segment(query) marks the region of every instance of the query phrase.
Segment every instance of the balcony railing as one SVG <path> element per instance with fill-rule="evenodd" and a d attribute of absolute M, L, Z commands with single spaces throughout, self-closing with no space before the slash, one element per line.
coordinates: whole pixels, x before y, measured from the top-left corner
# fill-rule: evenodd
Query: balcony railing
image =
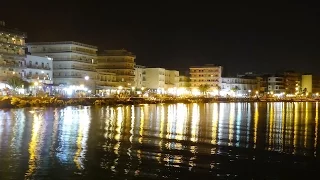
<path fill-rule="evenodd" d="M 65 75 L 67 76 L 61 75 L 53 75 L 53 78 L 79 78 L 84 79 L 84 77 L 80 75 Z"/>
<path fill-rule="evenodd" d="M 95 68 L 91 67 L 86 67 L 76 66 L 72 65 L 71 67 L 63 67 L 55 68 L 55 70 L 59 70 L 72 69 L 77 70 L 90 71 L 94 71 L 95 73 Z"/>
<path fill-rule="evenodd" d="M 14 64 L 0 64 L 0 67 L 11 68 L 25 68 L 25 66 L 24 65 Z"/>
<path fill-rule="evenodd" d="M 47 70 L 51 70 L 51 68 L 46 66 L 45 67 L 33 65 L 28 65 L 25 67 L 32 69 L 40 69 Z"/>
<path fill-rule="evenodd" d="M 90 56 L 94 57 L 97 55 L 94 53 L 85 52 L 81 51 L 72 49 L 48 49 L 41 51 L 37 51 L 33 53 L 45 53 L 43 54 L 48 53 L 76 53 Z"/>
<path fill-rule="evenodd" d="M 74 61 L 79 62 L 92 64 L 92 59 L 84 59 L 70 58 L 54 58 L 54 61 Z"/>

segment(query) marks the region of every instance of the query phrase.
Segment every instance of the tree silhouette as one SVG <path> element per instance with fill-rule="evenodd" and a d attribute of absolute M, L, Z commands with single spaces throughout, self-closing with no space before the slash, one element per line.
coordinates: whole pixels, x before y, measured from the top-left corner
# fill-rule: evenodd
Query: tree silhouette
<path fill-rule="evenodd" d="M 199 88 L 200 92 L 204 95 L 207 95 L 207 93 L 210 88 L 211 87 L 207 84 L 203 85 L 200 85 Z"/>
<path fill-rule="evenodd" d="M 13 76 L 8 79 L 7 80 L 8 85 L 10 86 L 15 90 L 20 87 L 22 87 L 25 83 L 22 79 L 16 76 Z"/>

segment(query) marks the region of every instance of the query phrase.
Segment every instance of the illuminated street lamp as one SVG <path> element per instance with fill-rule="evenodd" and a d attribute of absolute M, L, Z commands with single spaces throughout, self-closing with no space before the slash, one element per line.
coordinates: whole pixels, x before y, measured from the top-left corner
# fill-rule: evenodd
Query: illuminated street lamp
<path fill-rule="evenodd" d="M 89 80 L 89 76 L 85 76 L 84 78 L 87 82 Z"/>

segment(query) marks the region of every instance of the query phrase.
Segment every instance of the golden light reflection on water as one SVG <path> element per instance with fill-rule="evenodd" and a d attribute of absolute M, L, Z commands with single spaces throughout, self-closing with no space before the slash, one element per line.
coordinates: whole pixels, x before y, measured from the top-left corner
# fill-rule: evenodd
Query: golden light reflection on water
<path fill-rule="evenodd" d="M 217 144 L 217 132 L 218 128 L 219 114 L 218 103 L 214 103 L 213 105 L 212 120 L 212 129 L 211 144 Z"/>
<path fill-rule="evenodd" d="M 175 113 L 176 113 L 176 139 L 179 140 L 185 140 L 186 123 L 188 112 L 187 105 L 185 104 L 177 104 L 177 109 Z"/>
<path fill-rule="evenodd" d="M 254 113 L 254 138 L 253 136 L 254 140 L 254 148 L 256 148 L 257 142 L 257 138 L 258 126 L 259 116 L 258 103 L 255 103 L 254 106 L 254 110 L 255 108 Z"/>
<path fill-rule="evenodd" d="M 64 108 L 48 110 L 55 116 L 50 119 L 43 113 L 35 113 L 31 115 L 28 111 L 0 111 L 0 156 L 1 160 L 0 170 L 14 166 L 18 160 L 10 162 L 5 160 L 20 153 L 29 154 L 27 163 L 21 166 L 27 167 L 26 178 L 37 175 L 44 161 L 51 161 L 43 166 L 57 165 L 77 171 L 86 169 L 87 153 L 91 152 L 91 158 L 99 156 L 99 160 L 104 159 L 105 163 L 103 167 L 116 172 L 141 168 L 146 161 L 155 161 L 158 166 L 164 165 L 176 167 L 188 166 L 192 167 L 200 165 L 201 154 L 213 154 L 221 153 L 224 146 L 254 148 L 261 150 L 268 150 L 292 154 L 317 156 L 316 152 L 318 137 L 319 103 L 312 103 L 299 102 L 295 103 L 229 103 L 195 104 L 164 104 L 148 105 L 105 107 L 98 109 L 68 107 Z M 107 152 L 101 156 L 95 154 L 98 149 Z M 91 114 L 92 110 L 98 114 L 99 118 Z M 215 162 L 210 162 L 210 167 L 216 166 Z"/>
<path fill-rule="evenodd" d="M 199 125 L 200 117 L 200 112 L 199 107 L 200 109 L 199 105 L 194 103 L 192 106 L 192 111 L 191 128 L 191 136 L 190 140 L 193 142 L 197 142 L 198 140 Z"/>
<path fill-rule="evenodd" d="M 297 151 L 296 151 L 298 146 L 299 128 L 299 114 L 300 116 L 299 109 L 299 104 L 300 103 L 296 102 L 294 104 L 294 134 L 293 138 L 294 144 L 293 142 L 294 150 L 295 154 Z"/>
<path fill-rule="evenodd" d="M 317 148 L 318 136 L 318 127 L 319 123 L 318 125 L 319 118 L 318 115 L 319 117 L 319 104 L 320 103 L 316 102 L 315 118 L 315 139 L 314 146 L 315 150 Z M 315 151 L 314 153 L 315 157 L 317 155 L 317 151 Z"/>
<path fill-rule="evenodd" d="M 305 109 L 304 114 L 305 112 L 305 118 L 304 116 L 305 120 L 304 121 L 305 125 L 303 126 L 305 126 L 304 133 L 304 147 L 307 147 L 307 143 L 308 131 L 308 122 L 309 118 L 308 114 L 309 114 L 308 110 L 309 112 L 308 107 L 308 103 L 305 104 Z"/>
<path fill-rule="evenodd" d="M 80 122 L 78 124 L 78 132 L 76 144 L 77 146 L 77 150 L 74 157 L 74 161 L 76 165 L 77 169 L 82 170 L 80 169 L 84 169 L 85 151 L 86 153 L 87 148 L 87 144 L 88 134 L 90 123 L 90 116 L 87 109 L 83 109 L 79 111 L 79 120 Z"/>
<path fill-rule="evenodd" d="M 229 117 L 229 121 L 228 136 L 228 140 L 229 138 L 228 144 L 229 146 L 233 145 L 232 140 L 233 140 L 234 130 L 235 114 L 235 103 L 230 103 L 230 105 L 229 112 L 230 110 Z"/>
<path fill-rule="evenodd" d="M 28 169 L 25 176 L 26 176 L 26 178 L 30 177 L 34 172 L 37 167 L 37 161 L 39 161 L 39 151 L 41 148 L 41 144 L 39 139 L 41 127 L 41 125 L 43 121 L 43 114 L 41 113 L 36 113 L 33 115 L 32 130 L 31 135 L 31 139 L 29 144 L 29 148 L 28 150 L 29 152 Z"/>

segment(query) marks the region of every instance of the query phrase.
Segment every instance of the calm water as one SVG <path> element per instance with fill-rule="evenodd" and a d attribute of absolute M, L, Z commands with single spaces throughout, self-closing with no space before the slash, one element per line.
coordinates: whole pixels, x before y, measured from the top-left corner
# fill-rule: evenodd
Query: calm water
<path fill-rule="evenodd" d="M 152 105 L 105 107 L 92 107 L 40 108 L 32 108 L 0 110 L 0 179 L 141 179 L 255 179 L 270 179 L 309 178 L 307 176 L 317 176 L 320 168 L 319 153 L 319 103 L 212 103 L 210 104 L 180 104 L 168 105 L 164 104 Z"/>

